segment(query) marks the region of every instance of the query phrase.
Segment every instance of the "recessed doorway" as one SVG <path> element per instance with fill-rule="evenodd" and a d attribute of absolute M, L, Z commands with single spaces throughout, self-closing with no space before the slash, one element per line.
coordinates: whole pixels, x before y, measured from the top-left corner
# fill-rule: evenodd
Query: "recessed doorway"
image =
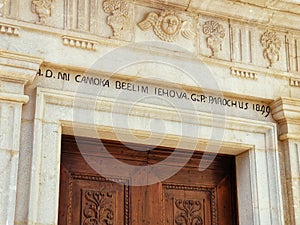
<path fill-rule="evenodd" d="M 106 163 L 116 159 L 129 164 L 141 167 L 161 162 L 172 153 L 173 149 L 161 147 L 152 148 L 148 146 L 132 144 L 133 148 L 129 145 L 114 141 L 102 140 L 102 147 L 109 151 L 113 157 L 108 157 L 99 151 L 99 140 L 88 138 L 75 138 L 71 136 L 63 136 L 62 141 L 59 212 L 59 225 L 88 225 L 92 224 L 103 225 L 234 225 L 238 224 L 237 219 L 235 164 L 235 157 L 224 155 L 211 156 L 200 152 L 194 152 L 187 164 L 171 177 L 155 184 L 144 186 L 130 186 L 130 175 L 124 176 L 114 172 L 113 165 L 109 174 L 99 174 L 94 169 L 94 165 L 100 164 L 105 161 Z M 199 171 L 199 160 L 211 160 L 210 156 L 215 158 L 205 171 Z M 166 166 L 171 167 L 177 166 L 176 158 Z M 177 156 L 180 161 L 180 155 L 190 150 L 179 150 Z M 143 174 L 139 179 L 147 179 Z M 86 157 L 90 159 L 87 164 Z M 80 143 L 80 150 L 77 144 Z M 84 152 L 80 151 L 84 147 Z"/>

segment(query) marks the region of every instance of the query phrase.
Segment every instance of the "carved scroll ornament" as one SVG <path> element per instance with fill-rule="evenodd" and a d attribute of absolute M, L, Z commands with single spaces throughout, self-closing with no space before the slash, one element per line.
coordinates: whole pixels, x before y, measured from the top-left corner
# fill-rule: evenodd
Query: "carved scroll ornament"
<path fill-rule="evenodd" d="M 121 0 L 107 0 L 103 2 L 103 9 L 106 13 L 110 14 L 107 18 L 107 23 L 113 30 L 113 37 L 117 37 L 117 38 L 121 37 L 122 33 L 122 31 L 124 31 L 128 25 L 129 19 L 129 7 L 128 3 Z"/>
<path fill-rule="evenodd" d="M 176 15 L 174 11 L 164 11 L 159 14 L 152 12 L 147 15 L 146 19 L 145 19 L 138 24 L 141 30 L 147 30 L 153 27 L 153 30 L 157 37 L 159 37 L 161 40 L 171 42 L 175 41 L 176 37 L 181 33 L 182 36 L 187 39 L 191 39 L 195 37 L 196 33 L 192 30 L 194 30 L 193 25 L 191 22 L 187 21 L 182 21 L 180 17 Z"/>
<path fill-rule="evenodd" d="M 267 31 L 261 36 L 261 40 L 260 40 L 262 45 L 265 49 L 263 50 L 263 54 L 264 58 L 268 59 L 269 63 L 269 66 L 272 67 L 272 65 L 278 61 L 279 61 L 280 57 L 281 40 L 278 38 L 276 32 L 268 31 Z"/>
<path fill-rule="evenodd" d="M 222 50 L 222 46 L 223 40 L 225 36 L 225 32 L 223 26 L 218 23 L 214 21 L 208 21 L 204 23 L 203 28 L 203 33 L 208 36 L 206 40 L 207 42 L 207 47 L 211 49 L 212 55 L 213 56 Z"/>
<path fill-rule="evenodd" d="M 177 212 L 177 214 L 175 218 L 175 224 L 178 225 L 203 225 L 203 221 L 200 215 L 200 211 L 202 206 L 200 202 L 201 201 L 193 200 L 175 200 L 175 205 L 179 212 Z"/>
<path fill-rule="evenodd" d="M 39 18 L 39 22 L 37 23 L 44 24 L 46 23 L 46 19 L 51 16 L 52 10 L 52 4 L 53 0 L 32 0 L 32 12 L 36 13 L 37 14 Z"/>
<path fill-rule="evenodd" d="M 85 200 L 86 204 L 83 209 L 83 221 L 82 225 L 115 225 L 114 222 L 114 213 L 112 208 L 111 203 L 112 194 L 108 192 L 106 193 L 98 191 L 94 191 L 90 190 L 85 192 L 84 195 Z"/>

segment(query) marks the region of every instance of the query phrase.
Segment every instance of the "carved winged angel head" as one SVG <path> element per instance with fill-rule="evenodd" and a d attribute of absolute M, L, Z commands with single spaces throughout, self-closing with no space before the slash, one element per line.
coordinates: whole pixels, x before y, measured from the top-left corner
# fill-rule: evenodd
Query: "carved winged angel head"
<path fill-rule="evenodd" d="M 138 24 L 138 25 L 142 30 L 146 30 L 152 27 L 154 32 L 161 40 L 170 42 L 174 41 L 181 31 L 182 36 L 186 38 L 187 39 L 192 39 L 196 35 L 194 31 L 194 28 L 192 23 L 188 21 L 182 21 L 182 20 L 174 11 L 166 10 L 164 11 L 163 11 L 159 14 L 152 12 L 147 15 L 146 19 L 145 19 Z"/>

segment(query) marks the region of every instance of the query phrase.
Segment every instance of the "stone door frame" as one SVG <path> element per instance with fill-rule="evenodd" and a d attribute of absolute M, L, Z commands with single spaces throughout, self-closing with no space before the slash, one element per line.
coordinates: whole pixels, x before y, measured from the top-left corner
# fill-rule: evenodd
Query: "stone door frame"
<path fill-rule="evenodd" d="M 34 129 L 31 178 L 29 204 L 29 220 L 34 224 L 57 224 L 58 217 L 59 184 L 61 145 L 61 134 L 72 134 L 73 127 L 81 127 L 82 135 L 93 137 L 93 130 L 104 131 L 105 137 L 114 139 L 116 135 L 133 131 L 120 127 L 114 130 L 112 125 L 116 128 L 117 124 L 113 124 L 109 115 L 112 105 L 122 108 L 126 107 L 126 102 L 117 102 L 113 99 L 107 98 L 101 98 L 97 103 L 101 104 L 94 113 L 96 119 L 94 124 L 89 124 L 84 117 L 74 121 L 74 97 L 84 100 L 87 96 L 75 96 L 75 92 L 69 92 L 43 88 L 37 88 L 36 109 L 34 123 Z M 223 135 L 221 140 L 212 140 L 202 131 L 198 137 L 187 137 L 185 142 L 188 146 L 189 139 L 198 142 L 197 148 L 201 149 L 208 142 L 221 146 L 221 152 L 228 154 L 236 155 L 236 170 L 239 224 L 261 224 L 284 225 L 283 205 L 279 165 L 276 124 L 271 122 L 264 122 L 226 116 L 225 127 L 213 127 L 217 131 L 223 128 Z M 186 119 L 182 121 L 175 121 L 172 110 L 166 111 L 137 103 L 137 107 L 132 109 L 130 117 L 137 120 L 143 118 L 147 120 L 147 115 L 153 115 L 157 113 L 163 113 L 166 126 L 175 127 L 180 123 L 185 123 L 209 130 L 211 122 L 211 116 L 206 113 L 198 113 L 192 117 L 196 116 L 199 120 L 191 120 L 191 112 L 182 112 Z M 166 134 L 161 146 L 173 147 L 172 142 L 181 135 L 175 128 L 173 133 Z M 147 137 L 146 127 L 142 123 L 133 130 L 139 137 Z M 126 111 L 118 110 L 118 115 L 121 119 L 127 117 Z M 79 109 L 83 112 L 89 110 L 89 106 L 83 104 Z M 159 131 L 152 131 L 154 136 L 160 137 Z"/>

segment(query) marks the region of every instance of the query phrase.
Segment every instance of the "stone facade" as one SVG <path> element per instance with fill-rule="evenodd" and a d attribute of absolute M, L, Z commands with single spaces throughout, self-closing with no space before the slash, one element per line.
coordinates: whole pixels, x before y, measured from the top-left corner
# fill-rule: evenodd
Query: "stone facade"
<path fill-rule="evenodd" d="M 208 1 L 190 0 L 149 1 L 97 0 L 84 1 L 26 0 L 22 1 L 0 0 L 0 158 L 0 224 L 39 224 L 48 225 L 57 224 L 58 212 L 60 153 L 61 134 L 69 134 L 174 147 L 182 147 L 204 151 L 236 155 L 239 224 L 300 225 L 300 24 L 300 4 L 295 0 L 212 0 Z M 161 120 L 164 124 L 162 131 Z"/>

